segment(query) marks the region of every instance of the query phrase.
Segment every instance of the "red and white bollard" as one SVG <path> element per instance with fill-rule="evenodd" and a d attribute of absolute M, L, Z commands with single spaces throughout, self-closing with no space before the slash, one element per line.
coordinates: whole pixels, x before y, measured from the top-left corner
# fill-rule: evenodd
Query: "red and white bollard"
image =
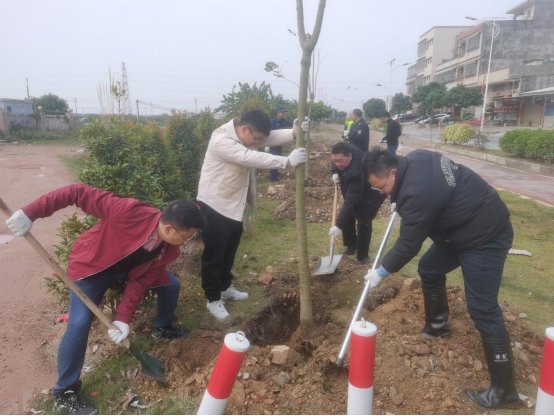
<path fill-rule="evenodd" d="M 355 322 L 352 326 L 349 378 L 347 413 L 349 415 L 372 415 L 373 390 L 376 336 L 377 328 L 374 324 L 367 322 L 363 320 Z"/>
<path fill-rule="evenodd" d="M 199 409 L 197 415 L 222 415 L 224 411 L 245 356 L 250 344 L 242 332 L 226 334 L 222 348 L 220 352 Z"/>
<path fill-rule="evenodd" d="M 546 329 L 542 363 L 535 409 L 535 415 L 554 415 L 554 326 Z"/>

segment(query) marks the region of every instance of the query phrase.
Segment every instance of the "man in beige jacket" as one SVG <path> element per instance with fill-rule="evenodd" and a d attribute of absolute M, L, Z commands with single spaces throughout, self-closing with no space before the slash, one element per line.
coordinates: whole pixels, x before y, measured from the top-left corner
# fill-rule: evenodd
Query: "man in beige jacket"
<path fill-rule="evenodd" d="M 246 203 L 255 206 L 256 193 L 254 176 L 256 169 L 270 169 L 294 167 L 307 161 L 306 149 L 302 148 L 295 149 L 288 157 L 259 152 L 254 149 L 270 146 L 279 146 L 295 139 L 294 128 L 270 131 L 270 120 L 264 112 L 259 110 L 250 110 L 239 120 L 235 118 L 214 131 L 210 140 L 202 168 L 197 198 L 201 209 L 206 218 L 206 227 L 201 234 L 205 245 L 201 260 L 202 266 L 202 286 L 208 300 L 207 307 L 215 318 L 222 320 L 229 316 L 224 304 L 225 299 L 243 300 L 249 297 L 247 293 L 237 291 L 232 284 L 232 268 L 243 230 L 242 218 Z M 301 127 L 305 132 L 309 130 L 309 121 L 304 121 Z"/>

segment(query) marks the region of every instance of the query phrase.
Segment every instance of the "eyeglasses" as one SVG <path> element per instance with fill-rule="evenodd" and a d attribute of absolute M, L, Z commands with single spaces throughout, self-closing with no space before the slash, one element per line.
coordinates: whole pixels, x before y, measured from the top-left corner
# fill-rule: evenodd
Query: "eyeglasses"
<path fill-rule="evenodd" d="M 183 236 L 176 228 L 172 226 L 172 227 L 183 239 L 183 243 L 184 243 L 192 239 L 196 234 L 196 233 L 189 237 L 188 239 Z"/>
<path fill-rule="evenodd" d="M 256 143 L 258 143 L 264 140 L 266 138 L 257 138 L 254 134 L 250 128 L 251 127 L 247 127 L 254 139 Z"/>
<path fill-rule="evenodd" d="M 384 185 L 381 187 L 373 187 L 372 185 L 371 189 L 381 192 L 382 192 L 384 188 L 385 188 L 387 183 L 390 176 L 390 170 L 389 173 L 387 177 L 387 180 L 386 180 Z"/>

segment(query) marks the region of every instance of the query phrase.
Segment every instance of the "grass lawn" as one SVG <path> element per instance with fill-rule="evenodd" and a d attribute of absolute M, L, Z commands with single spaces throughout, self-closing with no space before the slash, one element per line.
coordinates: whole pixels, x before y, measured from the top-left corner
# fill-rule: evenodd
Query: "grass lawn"
<path fill-rule="evenodd" d="M 450 147 L 457 149 L 465 150 L 478 153 L 487 154 L 500 157 L 536 164 L 552 167 L 554 166 L 554 164 L 545 162 L 539 160 L 533 159 L 520 158 L 514 157 L 510 155 L 499 149 L 483 149 L 475 146 L 465 145 L 460 145 L 458 146 L 441 144 L 441 147 L 446 149 Z"/>
<path fill-rule="evenodd" d="M 73 177 L 77 178 L 79 174 L 85 165 L 84 157 L 83 153 L 78 155 L 63 155 L 58 157 L 66 166 L 69 172 Z"/>
<path fill-rule="evenodd" d="M 243 302 L 227 302 L 233 319 L 229 322 L 220 323 L 211 318 L 206 309 L 206 301 L 201 290 L 199 273 L 200 253 L 193 255 L 188 266 L 178 273 L 182 286 L 177 314 L 179 323 L 193 331 L 203 329 L 227 331 L 238 329 L 242 323 L 271 302 L 264 294 L 265 288 L 256 285 L 253 273 L 260 273 L 269 265 L 280 265 L 284 263 L 293 271 L 296 267 L 296 225 L 294 221 L 277 219 L 272 214 L 281 201 L 258 199 L 257 219 L 251 219 L 249 229 L 245 231 L 237 254 L 234 271 L 237 277 L 237 288 L 249 290 L 250 298 Z M 500 192 L 501 196 L 510 209 L 515 232 L 514 248 L 529 250 L 533 257 L 509 255 L 507 260 L 499 300 L 502 305 L 517 313 L 522 312 L 527 313 L 531 327 L 541 335 L 545 328 L 554 324 L 554 263 L 550 257 L 554 249 L 554 210 L 508 192 Z M 100 414 L 121 413 L 120 407 L 113 409 L 109 401 L 119 403 L 127 391 L 138 392 L 136 382 L 123 379 L 120 374 L 136 367 L 136 362 L 126 351 L 120 350 L 112 355 L 84 377 L 83 396 L 99 409 Z M 143 411 L 129 408 L 123 413 L 130 414 L 179 414 L 194 413 L 199 405 L 198 400 L 169 394 L 159 402 L 153 403 L 151 407 Z M 352 276 L 331 287 L 339 300 L 339 307 L 356 304 L 362 289 L 361 283 L 366 270 L 359 268 Z M 330 224 L 310 223 L 308 227 L 308 243 L 311 256 L 326 256 L 329 248 L 328 231 Z M 140 348 L 149 352 L 165 341 L 156 341 L 149 336 L 134 333 L 131 338 Z M 388 220 L 374 220 L 374 236 L 370 250 L 371 255 L 376 253 Z M 400 274 L 417 278 L 417 261 L 430 244 L 427 240 L 419 256 L 411 261 Z M 461 272 L 457 270 L 448 276 L 448 284 L 463 286 Z M 51 413 L 52 399 L 42 398 L 35 408 Z M 147 307 L 136 326 L 148 324 L 153 310 Z M 79 163 L 71 157 L 62 158 L 72 172 L 76 171 Z M 398 222 L 389 241 L 389 247 L 394 243 L 399 227 Z M 265 189 L 268 183 L 266 179 L 259 179 L 259 189 Z M 111 381 L 107 380 L 106 371 L 111 375 Z"/>

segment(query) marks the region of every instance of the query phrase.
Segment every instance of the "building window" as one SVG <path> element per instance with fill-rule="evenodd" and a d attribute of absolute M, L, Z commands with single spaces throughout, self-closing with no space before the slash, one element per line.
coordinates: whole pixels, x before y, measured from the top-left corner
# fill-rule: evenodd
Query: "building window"
<path fill-rule="evenodd" d="M 458 67 L 457 70 L 456 74 L 456 78 L 463 78 L 464 74 L 464 67 Z"/>
<path fill-rule="evenodd" d="M 477 71 L 478 61 L 475 61 L 471 63 L 466 65 L 465 68 L 464 72 L 465 78 L 471 77 L 476 75 L 477 73 Z"/>
<path fill-rule="evenodd" d="M 458 50 L 458 55 L 465 54 L 466 50 L 466 41 L 459 43 Z"/>
<path fill-rule="evenodd" d="M 418 55 L 419 55 L 425 52 L 427 48 L 427 41 L 425 40 L 418 42 Z"/>
<path fill-rule="evenodd" d="M 428 58 L 426 61 L 426 66 L 428 66 L 432 64 L 432 58 Z"/>
<path fill-rule="evenodd" d="M 480 44 L 480 40 L 481 34 L 478 34 L 468 39 L 467 44 L 467 51 L 471 51 L 479 48 Z"/>
<path fill-rule="evenodd" d="M 426 65 L 426 62 L 424 58 L 422 58 L 418 60 L 416 66 L 416 70 L 419 71 L 424 69 Z"/>
<path fill-rule="evenodd" d="M 424 79 L 424 84 L 428 84 L 431 80 L 431 77 L 430 76 L 426 76 Z"/>
<path fill-rule="evenodd" d="M 11 106 L 7 106 L 7 110 L 8 112 L 12 112 L 12 107 Z"/>

